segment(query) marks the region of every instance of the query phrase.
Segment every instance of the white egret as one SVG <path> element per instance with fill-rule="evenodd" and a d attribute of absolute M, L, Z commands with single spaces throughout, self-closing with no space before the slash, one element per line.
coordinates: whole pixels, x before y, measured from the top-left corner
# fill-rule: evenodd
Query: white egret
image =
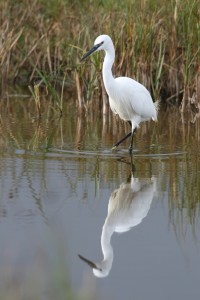
<path fill-rule="evenodd" d="M 102 229 L 101 240 L 101 244 L 103 256 L 103 260 L 99 263 L 95 263 L 89 260 L 81 255 L 79 255 L 80 259 L 87 263 L 93 270 L 93 274 L 97 277 L 104 277 L 108 276 L 112 266 L 113 260 L 113 249 L 111 243 L 111 237 L 114 232 L 122 233 L 128 231 L 133 227 L 141 223 L 142 221 L 147 215 L 150 208 L 153 197 L 156 190 L 156 178 L 152 176 L 151 180 L 135 178 L 134 179 L 133 174 L 127 183 L 122 183 L 119 188 L 112 192 L 109 200 L 108 209 L 108 213 L 106 218 Z"/>
<path fill-rule="evenodd" d="M 105 55 L 102 72 L 105 88 L 109 97 L 109 101 L 111 109 L 114 114 L 118 114 L 120 118 L 124 120 L 129 122 L 132 128 L 131 132 L 118 142 L 114 145 L 113 149 L 115 148 L 131 135 L 131 141 L 129 149 L 130 154 L 132 153 L 133 145 L 133 138 L 136 128 L 138 128 L 140 123 L 151 119 L 157 122 L 158 100 L 154 104 L 151 97 L 149 92 L 143 85 L 136 81 L 128 77 L 120 77 L 114 78 L 112 72 L 112 67 L 114 62 L 115 56 L 115 51 L 113 43 L 111 38 L 107 35 L 100 35 L 95 40 L 93 48 L 84 55 L 81 59 L 82 61 L 87 57 L 96 51 L 105 50 Z"/>

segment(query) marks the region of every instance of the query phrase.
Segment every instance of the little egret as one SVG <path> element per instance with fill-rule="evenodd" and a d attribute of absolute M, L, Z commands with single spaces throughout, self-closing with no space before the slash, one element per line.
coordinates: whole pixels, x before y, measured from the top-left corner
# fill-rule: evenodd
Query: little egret
<path fill-rule="evenodd" d="M 140 123 L 151 119 L 157 122 L 158 102 L 153 103 L 151 96 L 149 92 L 143 85 L 136 81 L 128 77 L 120 77 L 114 78 L 112 72 L 112 67 L 114 62 L 115 56 L 115 51 L 113 43 L 111 38 L 107 35 L 100 35 L 95 40 L 93 48 L 86 53 L 81 59 L 81 62 L 90 55 L 95 52 L 101 50 L 105 50 L 105 56 L 103 64 L 103 69 L 102 71 L 105 88 L 109 97 L 109 101 L 111 109 L 114 114 L 118 114 L 120 118 L 124 120 L 129 122 L 132 128 L 131 132 L 115 144 L 113 148 L 114 149 L 126 139 L 131 135 L 131 141 L 129 149 L 131 155 L 133 148 L 133 138 L 136 128 L 138 128 Z"/>
<path fill-rule="evenodd" d="M 111 238 L 114 232 L 121 233 L 129 231 L 133 227 L 139 225 L 142 221 L 147 215 L 149 211 L 154 195 L 156 192 L 156 180 L 155 176 L 150 179 L 144 179 L 134 178 L 132 174 L 127 183 L 122 183 L 119 188 L 112 192 L 109 200 L 108 209 L 108 213 L 106 218 L 102 229 L 101 240 L 101 244 L 103 256 L 103 260 L 98 263 L 92 261 L 79 254 L 79 258 L 88 264 L 93 270 L 93 274 L 97 277 L 107 277 L 112 267 L 113 259 L 114 255 L 113 250 L 111 243 Z"/>

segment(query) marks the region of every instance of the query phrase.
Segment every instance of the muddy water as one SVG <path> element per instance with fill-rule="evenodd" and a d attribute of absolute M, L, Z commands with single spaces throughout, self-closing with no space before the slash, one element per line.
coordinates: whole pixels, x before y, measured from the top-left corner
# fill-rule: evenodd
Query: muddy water
<path fill-rule="evenodd" d="M 194 123 L 181 117 L 177 111 L 161 111 L 158 124 L 152 122 L 143 124 L 137 132 L 134 144 L 133 167 L 127 150 L 129 142 L 122 144 L 116 152 L 111 151 L 112 145 L 130 129 L 125 124 L 111 117 L 102 118 L 92 109 L 81 115 L 75 111 L 73 101 L 66 105 L 62 119 L 55 113 L 45 110 L 40 121 L 34 117 L 34 106 L 25 100 L 19 100 L 7 103 L 2 109 L 0 123 L 0 295 L 2 299 L 161 299 L 198 299 L 200 295 L 200 163 L 200 132 L 199 119 Z M 78 253 L 89 261 L 94 270 L 84 261 L 78 257 Z"/>

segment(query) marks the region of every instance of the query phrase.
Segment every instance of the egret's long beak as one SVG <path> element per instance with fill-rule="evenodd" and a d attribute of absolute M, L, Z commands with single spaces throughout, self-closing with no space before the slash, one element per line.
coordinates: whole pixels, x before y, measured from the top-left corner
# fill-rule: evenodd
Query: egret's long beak
<path fill-rule="evenodd" d="M 101 269 L 97 267 L 95 263 L 87 259 L 80 255 L 78 255 L 80 259 L 87 263 L 92 269 L 96 269 L 100 271 L 103 271 Z"/>
<path fill-rule="evenodd" d="M 84 55 L 80 60 L 81 63 L 85 58 L 87 58 L 89 56 L 99 48 L 103 43 L 102 41 L 101 43 L 97 44 Z"/>

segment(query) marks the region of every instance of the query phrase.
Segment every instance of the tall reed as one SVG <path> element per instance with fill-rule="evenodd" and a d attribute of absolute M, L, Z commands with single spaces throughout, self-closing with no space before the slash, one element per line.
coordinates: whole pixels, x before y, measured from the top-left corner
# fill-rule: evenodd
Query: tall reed
<path fill-rule="evenodd" d="M 77 105 L 85 106 L 94 94 L 104 93 L 100 77 L 101 61 L 98 54 L 80 66 L 79 59 L 86 50 L 91 47 L 96 36 L 103 33 L 109 34 L 113 39 L 116 49 L 116 59 L 113 71 L 116 76 L 122 75 L 134 77 L 150 89 L 155 100 L 160 97 L 165 103 L 181 105 L 182 110 L 191 109 L 199 110 L 200 102 L 199 86 L 200 78 L 199 60 L 200 56 L 200 28 L 198 0 L 151 0 L 147 1 L 131 0 L 126 1 L 114 0 L 92 1 L 89 6 L 87 1 L 51 0 L 38 0 L 32 1 L 26 0 L 19 2 L 10 0 L 1 2 L 0 7 L 1 11 L 0 20 L 0 35 L 1 79 L 2 77 L 1 92 L 5 91 L 5 83 L 11 80 L 17 83 L 28 85 L 43 74 L 48 74 L 48 78 L 69 89 L 77 88 Z"/>

